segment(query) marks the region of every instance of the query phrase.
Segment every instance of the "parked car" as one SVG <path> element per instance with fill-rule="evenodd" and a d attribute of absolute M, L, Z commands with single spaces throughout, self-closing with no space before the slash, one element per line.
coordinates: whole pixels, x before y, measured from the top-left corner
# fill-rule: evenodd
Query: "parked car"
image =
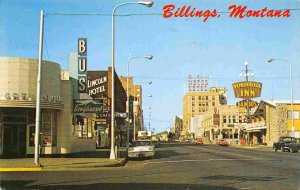
<path fill-rule="evenodd" d="M 128 158 L 137 158 L 141 157 L 150 158 L 154 158 L 155 154 L 155 150 L 154 145 L 151 140 L 140 140 L 133 142 L 133 143 L 128 149 Z"/>
<path fill-rule="evenodd" d="M 203 144 L 203 139 L 202 138 L 198 138 L 197 140 L 196 138 L 196 143 L 199 144 Z"/>
<path fill-rule="evenodd" d="M 227 140 L 223 139 L 220 139 L 216 141 L 216 145 L 221 146 L 229 146 L 229 142 Z"/>
<path fill-rule="evenodd" d="M 273 148 L 276 153 L 278 151 L 276 150 L 281 150 L 282 152 L 286 151 L 290 151 L 290 144 L 295 142 L 295 138 L 293 137 L 287 136 L 283 136 L 279 138 L 278 142 L 273 143 Z"/>
<path fill-rule="evenodd" d="M 290 150 L 290 152 L 295 153 L 293 152 L 298 152 L 300 149 L 300 138 L 295 138 L 295 142 L 289 144 Z"/>

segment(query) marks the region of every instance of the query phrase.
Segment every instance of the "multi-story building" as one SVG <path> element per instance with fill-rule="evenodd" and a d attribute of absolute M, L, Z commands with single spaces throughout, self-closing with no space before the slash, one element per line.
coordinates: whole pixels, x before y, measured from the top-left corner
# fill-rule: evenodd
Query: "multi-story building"
<path fill-rule="evenodd" d="M 215 139 L 229 139 L 233 141 L 236 140 L 240 139 L 245 138 L 245 137 L 242 132 L 246 125 L 245 120 L 245 112 L 241 112 L 241 110 L 235 105 L 219 105 L 207 111 L 206 113 L 202 114 L 201 121 L 197 122 L 202 124 L 198 126 L 200 126 L 204 132 L 205 141 L 207 142 L 211 142 Z"/>
<path fill-rule="evenodd" d="M 208 90 L 209 91 L 199 92 L 188 92 L 184 95 L 183 100 L 183 135 L 188 135 L 188 132 L 191 128 L 190 120 L 193 116 L 202 114 L 215 107 L 215 106 L 227 104 L 226 93 L 226 88 L 217 88 L 213 87 Z"/>
<path fill-rule="evenodd" d="M 178 139 L 179 139 L 180 135 L 181 135 L 183 126 L 182 125 L 182 116 L 175 116 L 174 120 L 173 121 L 173 131 L 171 131 L 175 133 L 175 138 Z"/>
<path fill-rule="evenodd" d="M 134 127 L 135 136 L 137 136 L 139 130 L 144 130 L 143 117 L 142 111 L 143 113 L 142 104 L 142 86 L 140 85 L 136 85 L 133 83 L 133 79 L 132 77 L 128 77 L 128 91 L 130 99 L 129 103 L 129 107 L 133 109 L 129 109 L 129 111 L 133 113 L 129 114 L 133 116 L 132 117 L 130 121 L 132 127 Z M 127 94 L 127 77 L 120 76 L 119 78 L 124 89 Z"/>
<path fill-rule="evenodd" d="M 251 116 L 251 123 L 248 124 L 246 128 L 248 136 L 248 140 L 252 140 L 253 144 L 266 144 L 271 147 L 275 141 L 276 142 L 280 136 L 293 135 L 298 138 L 300 138 L 300 100 L 293 100 L 293 107 L 294 117 L 292 121 L 292 106 L 290 100 L 262 100 L 255 111 Z M 294 130 L 291 129 L 294 125 Z"/>

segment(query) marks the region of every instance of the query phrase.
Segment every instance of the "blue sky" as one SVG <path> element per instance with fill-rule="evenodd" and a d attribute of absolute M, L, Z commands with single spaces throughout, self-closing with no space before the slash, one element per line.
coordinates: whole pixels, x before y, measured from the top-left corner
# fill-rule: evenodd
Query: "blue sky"
<path fill-rule="evenodd" d="M 171 119 L 176 115 L 182 115 L 182 98 L 184 94 L 183 89 L 189 74 L 196 75 L 210 75 L 214 84 L 228 89 L 228 103 L 233 104 L 239 100 L 234 97 L 231 83 L 243 80 L 238 75 L 244 68 L 244 62 L 248 60 L 250 69 L 255 73 L 253 81 L 263 82 L 262 97 L 255 100 L 266 99 L 290 99 L 289 72 L 288 63 L 279 61 L 272 64 L 267 63 L 268 58 L 277 58 L 289 60 L 293 67 L 294 98 L 300 100 L 300 10 L 294 10 L 290 18 L 257 18 L 231 19 L 226 13 L 222 14 L 219 19 L 211 18 L 204 23 L 200 18 L 174 18 L 166 19 L 159 15 L 116 17 L 116 70 L 119 75 L 126 75 L 127 60 L 132 56 L 153 55 L 153 60 L 149 61 L 139 59 L 132 62 L 130 71 L 136 83 L 152 80 L 152 85 L 143 84 L 145 120 L 148 124 L 149 111 L 147 107 L 151 106 L 151 127 L 159 131 L 165 130 L 171 126 Z M 44 59 L 60 63 L 63 69 L 68 69 L 68 53 L 77 51 L 77 38 L 82 37 L 88 38 L 88 70 L 104 70 L 111 65 L 111 16 L 57 16 L 52 13 L 93 13 L 110 14 L 114 6 L 125 1 L 93 0 L 86 1 L 82 0 L 43 0 L 39 1 L 19 0 L 12 1 L 6 0 L 0 0 L 0 56 L 23 57 L 38 58 L 39 13 L 42 8 L 46 12 L 45 27 Z M 227 11 L 227 7 L 232 4 L 246 5 L 251 9 L 260 9 L 266 7 L 270 9 L 300 8 L 300 1 L 292 0 L 271 0 L 267 1 L 251 0 L 238 1 L 204 0 L 155 0 L 152 9 L 137 4 L 119 8 L 117 14 L 142 13 L 161 13 L 164 5 L 171 3 L 178 7 L 185 5 L 190 5 L 199 9 L 216 9 L 220 11 Z M 152 94 L 152 98 L 147 98 L 148 94 Z"/>

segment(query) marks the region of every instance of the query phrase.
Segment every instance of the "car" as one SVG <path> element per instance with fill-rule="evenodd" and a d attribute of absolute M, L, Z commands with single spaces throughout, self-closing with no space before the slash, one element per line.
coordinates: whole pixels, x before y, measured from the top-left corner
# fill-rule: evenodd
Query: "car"
<path fill-rule="evenodd" d="M 295 142 L 289 144 L 290 152 L 294 153 L 299 151 L 300 149 L 300 138 L 295 138 Z"/>
<path fill-rule="evenodd" d="M 219 146 L 229 146 L 229 142 L 224 139 L 220 139 L 216 141 L 216 145 Z"/>
<path fill-rule="evenodd" d="M 155 154 L 155 147 L 151 140 L 137 140 L 139 141 L 134 141 L 130 147 L 128 149 L 128 158 L 141 158 L 139 157 L 148 158 L 154 158 Z"/>
<path fill-rule="evenodd" d="M 201 138 L 197 139 L 196 140 L 196 144 L 203 144 L 203 139 Z"/>
<path fill-rule="evenodd" d="M 278 141 L 279 142 L 274 142 L 273 144 L 273 148 L 276 153 L 278 151 L 276 150 L 281 150 L 282 152 L 286 151 L 290 151 L 290 146 L 289 146 L 290 144 L 295 142 L 295 138 L 294 137 L 286 136 L 281 136 Z"/>

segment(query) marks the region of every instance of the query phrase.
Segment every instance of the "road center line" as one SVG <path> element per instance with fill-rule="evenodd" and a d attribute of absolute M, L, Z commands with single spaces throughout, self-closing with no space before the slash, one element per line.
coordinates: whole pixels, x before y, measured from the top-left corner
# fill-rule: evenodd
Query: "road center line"
<path fill-rule="evenodd" d="M 239 161 L 254 160 L 253 158 L 249 159 L 224 159 L 220 158 L 222 159 L 215 159 L 199 160 L 173 160 L 173 161 L 171 160 L 167 161 L 151 162 L 140 163 L 139 165 L 155 164 L 173 163 L 189 162 L 202 162 L 217 161 Z M 256 158 L 255 160 L 257 160 Z"/>

